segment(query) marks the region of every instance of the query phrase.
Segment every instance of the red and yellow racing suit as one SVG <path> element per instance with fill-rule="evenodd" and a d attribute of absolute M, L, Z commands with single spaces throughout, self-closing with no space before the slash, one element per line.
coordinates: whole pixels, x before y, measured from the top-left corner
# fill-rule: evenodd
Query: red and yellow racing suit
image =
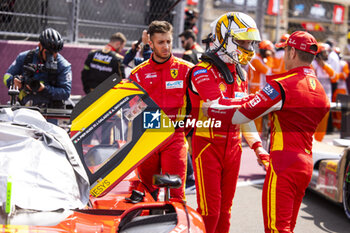
<path fill-rule="evenodd" d="M 203 116 L 201 108 L 203 102 L 222 98 L 226 100 L 237 97 L 244 97 L 247 93 L 247 82 L 240 79 L 236 73 L 236 65 L 226 64 L 230 70 L 234 79 L 234 84 L 227 84 L 222 75 L 215 66 L 206 62 L 201 62 L 192 69 L 189 85 L 193 117 L 199 122 L 204 123 L 196 125 L 192 138 L 193 168 L 194 166 L 195 176 L 198 211 L 202 216 L 205 223 L 207 233 L 220 232 L 229 232 L 230 226 L 230 212 L 238 178 L 242 151 L 240 131 L 240 125 L 223 124 L 219 126 L 217 122 L 212 118 L 207 127 L 204 124 L 209 118 Z M 262 144 L 253 121 L 249 124 L 245 124 L 241 130 L 245 130 L 244 135 L 249 145 L 254 149 Z"/>
<path fill-rule="evenodd" d="M 192 64 L 172 55 L 166 62 L 160 64 L 154 61 L 152 54 L 151 58 L 133 69 L 129 77 L 142 86 L 149 95 L 168 116 L 173 121 L 183 120 L 186 114 L 186 110 L 187 98 L 186 99 L 187 80 L 186 76 L 192 66 Z M 163 146 L 139 166 L 139 172 L 141 179 L 152 193 L 158 189 L 152 186 L 152 178 L 154 174 L 163 174 L 180 175 L 182 182 L 182 187 L 175 189 L 171 189 L 170 193 L 172 198 L 184 199 L 184 187 L 186 174 L 187 156 L 187 150 L 183 128 L 177 128 L 173 137 Z"/>
<path fill-rule="evenodd" d="M 314 71 L 309 67 L 298 67 L 283 74 L 271 76 L 271 81 L 268 81 L 265 87 L 247 102 L 243 103 L 239 108 L 224 109 L 220 103 L 214 104 L 208 109 L 209 116 L 224 120 L 230 118 L 232 124 L 243 123 L 254 119 L 262 115 L 272 112 L 271 132 L 270 167 L 267 173 L 263 189 L 263 209 L 265 232 L 293 232 L 296 222 L 298 212 L 306 189 L 311 179 L 313 167 L 312 156 L 312 137 L 318 124 L 329 110 L 329 101 L 325 92 L 321 84 L 316 77 Z"/>

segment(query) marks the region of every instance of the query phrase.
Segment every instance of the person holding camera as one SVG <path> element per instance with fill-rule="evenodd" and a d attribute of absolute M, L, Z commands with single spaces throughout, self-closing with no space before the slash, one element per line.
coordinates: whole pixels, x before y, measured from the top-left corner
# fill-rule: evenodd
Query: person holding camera
<path fill-rule="evenodd" d="M 317 78 L 322 85 L 325 91 L 329 101 L 331 102 L 332 98 L 332 83 L 337 83 L 337 74 L 333 69 L 327 62 L 328 58 L 328 54 L 330 47 L 327 43 L 318 43 L 318 50 L 315 58 L 312 63 L 312 66 L 315 71 Z M 327 113 L 320 123 L 316 131 L 314 136 L 317 141 L 322 141 L 327 131 L 328 126 L 329 122 L 331 125 L 331 119 L 328 119 L 332 116 L 328 113 Z"/>
<path fill-rule="evenodd" d="M 17 57 L 15 61 L 11 64 L 6 73 L 3 80 L 5 85 L 13 90 L 19 90 L 18 100 L 21 105 L 32 106 L 56 108 L 64 108 L 64 101 L 69 98 L 71 91 L 72 74 L 71 65 L 63 56 L 58 53 L 63 48 L 64 42 L 59 32 L 52 28 L 47 28 L 40 34 L 38 47 L 32 50 L 21 52 Z"/>
<path fill-rule="evenodd" d="M 185 15 L 184 30 L 192 29 L 195 34 L 198 34 L 198 29 L 196 25 L 199 17 L 199 13 L 198 10 L 194 9 L 193 10 L 189 9 L 185 9 Z"/>

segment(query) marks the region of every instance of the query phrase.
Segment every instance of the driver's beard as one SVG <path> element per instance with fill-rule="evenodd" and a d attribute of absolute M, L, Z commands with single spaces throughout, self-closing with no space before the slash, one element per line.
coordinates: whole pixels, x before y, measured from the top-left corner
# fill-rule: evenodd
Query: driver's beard
<path fill-rule="evenodd" d="M 167 60 L 168 60 L 171 55 L 171 51 L 167 56 L 164 56 L 159 52 L 155 50 L 153 51 L 157 61 L 157 59 L 165 60 L 163 62 Z"/>
<path fill-rule="evenodd" d="M 192 46 L 191 47 L 189 43 L 186 43 L 184 47 L 185 50 L 191 50 Z"/>

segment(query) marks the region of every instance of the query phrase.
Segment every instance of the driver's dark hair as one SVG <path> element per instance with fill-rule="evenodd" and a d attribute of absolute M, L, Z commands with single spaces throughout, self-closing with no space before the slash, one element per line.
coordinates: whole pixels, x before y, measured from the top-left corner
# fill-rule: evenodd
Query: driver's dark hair
<path fill-rule="evenodd" d="M 39 37 L 39 41 L 43 48 L 48 50 L 51 52 L 58 52 L 63 49 L 64 41 L 59 32 L 52 28 L 48 28 L 41 32 L 41 33 Z"/>
<path fill-rule="evenodd" d="M 152 21 L 148 28 L 148 34 L 150 35 L 150 39 L 155 33 L 165 33 L 170 32 L 172 35 L 173 29 L 173 27 L 169 22 L 165 21 Z"/>
<path fill-rule="evenodd" d="M 192 38 L 194 42 L 195 40 L 196 42 L 196 34 L 192 31 L 194 30 L 188 29 L 186 30 L 180 34 L 179 33 L 179 37 L 184 37 L 187 41 L 187 39 Z"/>

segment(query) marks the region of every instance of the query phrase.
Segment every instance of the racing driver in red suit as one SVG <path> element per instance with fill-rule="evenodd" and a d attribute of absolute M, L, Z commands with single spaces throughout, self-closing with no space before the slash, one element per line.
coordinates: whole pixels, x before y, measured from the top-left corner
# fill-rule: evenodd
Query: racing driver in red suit
<path fill-rule="evenodd" d="M 215 120 L 207 127 L 196 126 L 192 139 L 193 153 L 193 164 L 196 181 L 198 211 L 203 217 L 207 233 L 222 232 L 229 232 L 230 226 L 230 219 L 232 203 L 237 183 L 242 151 L 240 131 L 240 125 L 218 124 Z M 202 56 L 202 61 L 191 70 L 190 85 L 189 85 L 193 117 L 199 121 L 204 122 L 209 119 L 202 115 L 201 106 L 205 101 L 221 98 L 228 99 L 238 97 L 245 97 L 247 93 L 247 81 L 245 81 L 245 75 L 238 64 L 246 64 L 250 60 L 254 53 L 252 44 L 260 38 L 259 32 L 253 19 L 248 15 L 237 12 L 231 12 L 221 16 L 212 23 L 214 39 L 209 51 Z M 253 121 L 242 125 L 243 134 L 250 147 L 254 150 L 258 157 L 263 154 L 267 157 L 267 152 L 262 148 L 261 141 Z M 230 33 L 238 31 L 235 35 Z"/>
<path fill-rule="evenodd" d="M 150 39 L 149 44 L 153 51 L 151 58 L 133 69 L 129 77 L 142 86 L 149 95 L 168 116 L 173 121 L 183 120 L 186 114 L 186 107 L 187 101 L 186 97 L 187 83 L 186 78 L 189 71 L 193 65 L 190 63 L 172 55 L 171 51 L 172 47 L 172 35 L 173 29 L 171 24 L 165 21 L 154 21 L 149 25 L 148 32 Z M 184 199 L 184 186 L 186 178 L 187 150 L 183 128 L 177 128 L 175 133 L 169 141 L 140 165 L 138 170 L 142 181 L 148 188 L 155 198 L 157 199 L 158 190 L 152 186 L 152 178 L 154 174 L 161 174 L 179 175 L 182 181 L 182 187 L 170 190 L 171 198 Z"/>
<path fill-rule="evenodd" d="M 325 92 L 310 66 L 318 49 L 316 39 L 310 34 L 303 31 L 295 31 L 286 42 L 279 46 L 285 47 L 284 61 L 287 72 L 282 74 L 271 76 L 265 87 L 254 95 L 242 100 L 232 100 L 230 104 L 237 106 L 228 108 L 228 101 L 218 99 L 213 102 L 208 102 L 203 105 L 204 114 L 224 121 L 228 119 L 233 124 L 245 123 L 272 112 L 271 133 L 270 162 L 263 188 L 263 209 L 265 232 L 293 232 L 296 224 L 297 215 L 306 189 L 311 179 L 313 169 L 312 154 L 312 147 L 313 135 L 318 124 L 329 110 L 330 105 Z"/>

